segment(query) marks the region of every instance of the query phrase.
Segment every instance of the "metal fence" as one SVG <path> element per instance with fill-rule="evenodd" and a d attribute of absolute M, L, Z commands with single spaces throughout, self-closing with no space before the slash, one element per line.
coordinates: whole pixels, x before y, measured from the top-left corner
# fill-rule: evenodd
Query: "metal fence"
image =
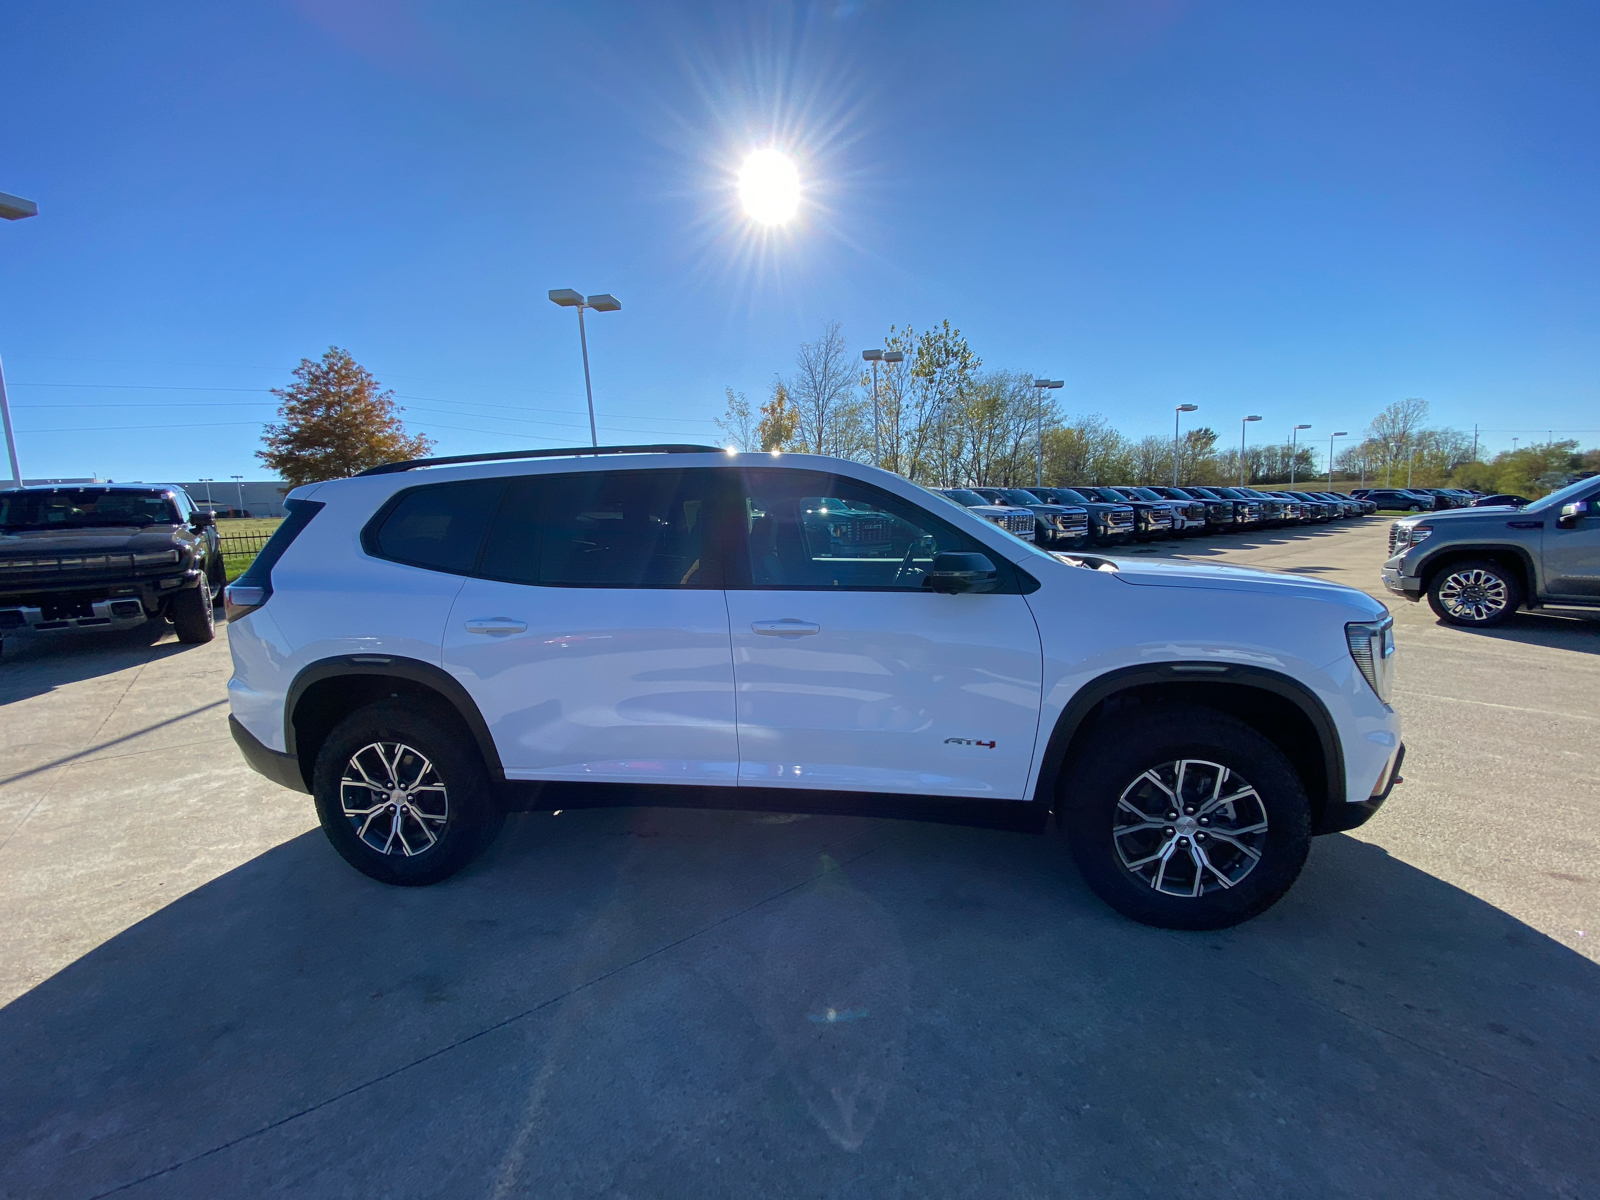
<path fill-rule="evenodd" d="M 246 569 L 269 539 L 270 533 L 219 536 L 219 545 L 231 579 Z"/>

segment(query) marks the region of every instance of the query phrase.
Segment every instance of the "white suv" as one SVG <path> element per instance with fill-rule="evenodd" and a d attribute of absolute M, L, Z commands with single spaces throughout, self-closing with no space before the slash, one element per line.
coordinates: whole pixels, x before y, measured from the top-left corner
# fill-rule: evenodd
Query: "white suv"
<path fill-rule="evenodd" d="M 893 474 L 839 459 L 674 446 L 545 451 L 400 463 L 289 493 L 287 518 L 248 572 L 228 590 L 232 731 L 252 767 L 312 796 L 329 841 L 355 868 L 390 884 L 429 884 L 457 872 L 490 842 L 507 811 L 643 804 L 890 815 L 1044 831 L 1053 812 L 1089 885 L 1110 905 L 1139 921 L 1176 928 L 1224 927 L 1265 910 L 1299 875 L 1313 834 L 1354 828 L 1374 812 L 1397 780 L 1403 749 L 1388 695 L 1394 641 L 1386 608 L 1360 592 L 1310 579 L 1235 569 L 1051 555 Z"/>

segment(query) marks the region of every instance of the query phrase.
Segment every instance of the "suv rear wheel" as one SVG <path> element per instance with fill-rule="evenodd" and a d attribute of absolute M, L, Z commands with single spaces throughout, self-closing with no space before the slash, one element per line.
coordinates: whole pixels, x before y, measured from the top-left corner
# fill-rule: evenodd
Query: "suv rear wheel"
<path fill-rule="evenodd" d="M 344 860 L 372 878 L 394 885 L 426 885 L 444 880 L 471 862 L 492 842 L 504 819 L 491 793 L 488 775 L 470 739 L 449 717 L 416 702 L 392 700 L 368 706 L 347 717 L 329 734 L 316 759 L 313 783 L 315 805 L 323 831 Z"/>
<path fill-rule="evenodd" d="M 1191 705 L 1158 705 L 1121 714 L 1080 760 L 1057 800 L 1057 820 L 1087 884 L 1106 904 L 1136 921 L 1164 928 L 1197 930 L 1227 927 L 1259 914 L 1278 900 L 1296 880 L 1310 851 L 1311 806 L 1298 774 L 1281 751 L 1259 732 L 1222 713 Z"/>
<path fill-rule="evenodd" d="M 1513 575 L 1497 563 L 1486 561 L 1469 561 L 1449 565 L 1437 573 L 1430 583 L 1427 594 L 1430 606 L 1439 617 L 1448 623 L 1464 627 L 1485 628 L 1500 624 L 1520 606 L 1520 590 Z"/>

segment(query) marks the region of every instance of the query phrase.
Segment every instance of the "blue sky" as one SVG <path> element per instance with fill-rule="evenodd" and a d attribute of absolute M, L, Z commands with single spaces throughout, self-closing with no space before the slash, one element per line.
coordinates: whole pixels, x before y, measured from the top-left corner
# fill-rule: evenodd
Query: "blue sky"
<path fill-rule="evenodd" d="M 1311 439 L 1360 428 L 1388 401 L 1421 395 L 1440 424 L 1484 427 L 1490 449 L 1550 428 L 1600 445 L 1600 71 L 1600 9 L 1592 4 L 1304 4 L 1130 0 L 1090 4 L 582 5 L 269 0 L 249 5 L 9 5 L 0 50 L 8 100 L 0 129 L 0 189 L 37 200 L 41 216 L 0 226 L 0 340 L 26 474 L 158 479 L 265 475 L 253 457 L 272 397 L 299 359 L 340 344 L 403 397 L 408 419 L 451 452 L 587 441 L 574 316 L 544 298 L 554 286 L 616 293 L 624 310 L 591 318 L 590 338 L 602 440 L 703 440 L 728 384 L 760 398 L 803 340 L 837 319 L 854 347 L 878 345 L 889 324 L 954 322 L 989 365 L 1058 376 L 1067 410 L 1102 413 L 1131 435 L 1167 431 L 1175 403 L 1232 437 L 1244 412 L 1261 413 L 1264 440 L 1308 421 Z M 748 151 L 773 144 L 797 157 L 806 193 L 800 217 L 778 236 L 755 237 L 733 204 L 733 172 Z"/>

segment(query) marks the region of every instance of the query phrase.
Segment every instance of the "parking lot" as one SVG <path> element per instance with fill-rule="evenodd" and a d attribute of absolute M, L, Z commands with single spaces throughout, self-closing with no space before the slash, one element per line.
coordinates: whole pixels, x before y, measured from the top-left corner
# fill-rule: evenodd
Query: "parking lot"
<path fill-rule="evenodd" d="M 1001 1195 L 1592 1196 L 1600 1172 L 1600 789 L 1592 771 L 1600 718 L 1600 622 L 1525 613 L 1489 633 L 1448 628 L 1378 586 L 1386 519 L 1132 548 L 1129 552 L 1298 572 L 1361 587 L 1392 605 L 1401 655 L 1396 704 L 1407 723 L 1406 781 L 1367 827 L 1317 840 L 1305 876 L 1262 918 L 1223 933 L 1171 933 L 1126 922 L 1093 899 L 1052 837 L 878 820 L 635 809 L 513 816 L 495 849 L 461 875 L 433 889 L 386 889 L 345 866 L 316 829 L 309 798 L 276 788 L 246 768 L 226 733 L 227 642 L 187 648 L 152 632 L 7 648 L 0 669 L 0 1039 L 0 1196 L 860 1196 Z"/>

